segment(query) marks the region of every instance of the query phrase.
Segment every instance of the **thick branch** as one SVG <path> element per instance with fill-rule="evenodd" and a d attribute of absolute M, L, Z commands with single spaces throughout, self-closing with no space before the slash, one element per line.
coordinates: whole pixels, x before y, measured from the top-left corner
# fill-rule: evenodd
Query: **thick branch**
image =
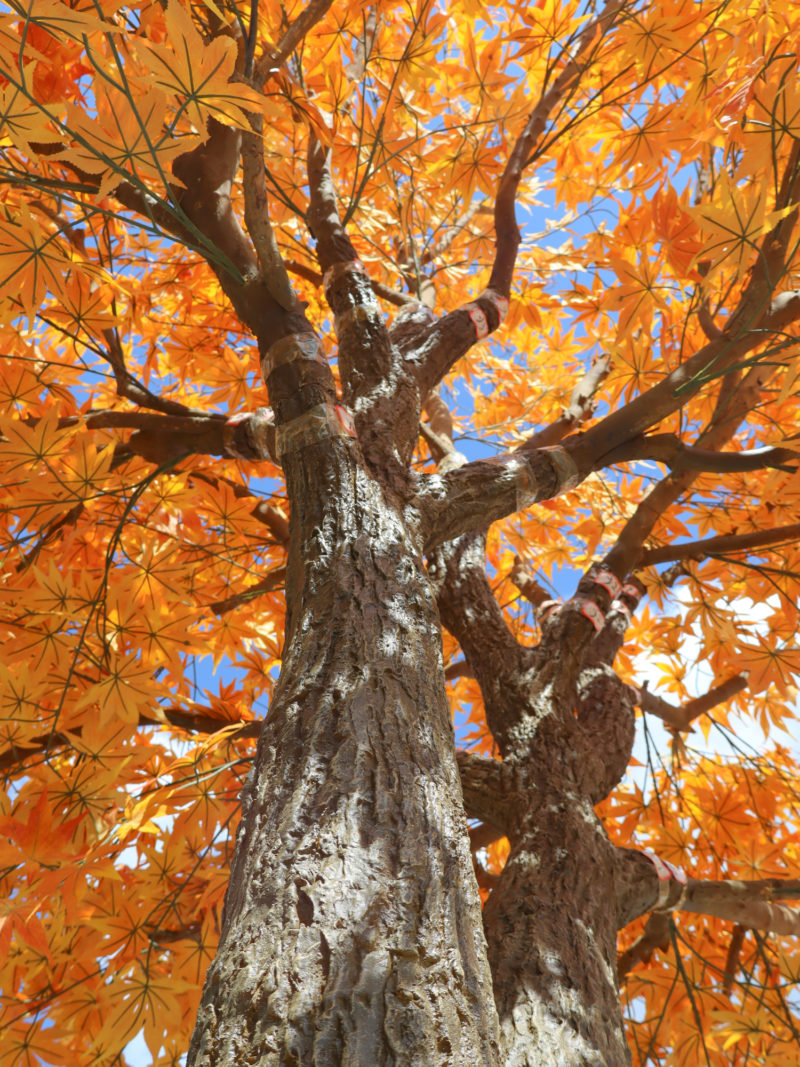
<path fill-rule="evenodd" d="M 674 434 L 656 434 L 631 440 L 604 456 L 602 462 L 603 466 L 626 461 L 650 459 L 664 463 L 673 470 L 690 470 L 722 473 L 743 472 L 771 468 L 793 470 L 800 462 L 800 452 L 787 448 L 763 448 L 733 452 L 719 452 L 686 445 Z"/>
<path fill-rule="evenodd" d="M 672 545 L 645 550 L 640 557 L 639 566 L 644 567 L 660 563 L 688 559 L 700 560 L 712 556 L 733 554 L 760 548 L 772 548 L 800 540 L 800 522 L 768 530 L 753 531 L 745 534 L 727 534 L 678 545 Z"/>
<path fill-rule="evenodd" d="M 800 879 L 768 879 L 757 881 L 700 881 L 689 879 L 681 901 L 677 906 L 679 910 L 709 915 L 739 924 L 747 928 L 766 931 L 785 936 L 800 936 L 800 909 L 790 907 L 774 902 L 780 900 L 800 900 Z"/>
<path fill-rule="evenodd" d="M 210 119 L 208 140 L 190 152 L 178 157 L 173 164 L 173 171 L 185 187 L 178 193 L 181 206 L 191 220 L 237 269 L 241 277 L 235 278 L 211 259 L 210 264 L 240 318 L 256 336 L 262 353 L 283 336 L 311 330 L 299 309 L 287 310 L 274 298 L 261 274 L 257 257 L 234 211 L 231 200 L 233 184 L 238 169 L 242 133 Z"/>
<path fill-rule="evenodd" d="M 534 654 L 520 646 L 508 627 L 486 577 L 485 562 L 485 534 L 475 533 L 441 546 L 429 563 L 429 570 L 438 590 L 438 602 L 442 622 L 460 643 L 467 661 L 479 683 L 484 701 L 487 726 L 502 749 L 506 735 L 505 722 L 507 712 L 525 699 L 530 683 L 520 682 Z"/>
<path fill-rule="evenodd" d="M 339 345 L 338 358 L 345 403 L 354 408 L 362 451 L 378 462 L 391 454 L 397 428 L 405 423 L 399 399 L 402 388 L 397 382 L 390 392 L 384 386 L 400 369 L 398 354 L 392 347 L 381 310 L 374 296 L 372 284 L 360 261 L 340 219 L 330 165 L 330 150 L 326 150 L 311 132 L 308 147 L 309 205 L 308 223 L 317 243 L 317 257 L 324 273 L 326 298 L 334 314 L 334 324 Z M 416 427 L 418 416 L 418 398 L 414 397 L 410 413 L 411 427 Z"/>
<path fill-rule="evenodd" d="M 131 428 L 135 431 L 125 443 L 118 446 L 116 453 L 116 463 L 135 453 L 159 465 L 171 459 L 176 460 L 188 455 L 223 455 L 250 461 L 269 459 L 275 462 L 275 429 L 271 414 L 265 409 L 260 409 L 239 420 L 226 420 L 223 416 L 191 417 L 159 415 L 146 412 L 99 412 L 85 418 L 88 428 Z"/>
<path fill-rule="evenodd" d="M 478 819 L 495 827 L 505 835 L 516 823 L 522 814 L 521 805 L 527 805 L 531 786 L 522 789 L 517 781 L 514 768 L 511 764 L 459 750 L 457 756 L 465 808 L 468 817 Z"/>
<path fill-rule="evenodd" d="M 426 533 L 425 551 L 429 552 L 442 542 L 454 540 L 463 533 L 487 528 L 490 523 L 541 500 L 551 499 L 565 486 L 565 470 L 573 470 L 568 456 L 560 449 L 558 454 L 544 449 L 527 454 L 518 451 L 488 461 L 478 460 L 442 474 L 420 475 L 418 481 L 419 504 Z"/>
<path fill-rule="evenodd" d="M 669 881 L 660 909 L 665 911 L 677 910 L 710 915 L 748 927 L 786 935 L 800 935 L 800 910 L 776 903 L 781 900 L 800 900 L 800 879 L 728 880 L 722 881 L 688 879 L 684 886 L 676 879 Z M 652 908 L 657 903 L 660 883 L 655 865 L 647 856 L 634 850 L 617 849 L 615 878 L 618 912 L 618 922 L 621 927 Z"/>

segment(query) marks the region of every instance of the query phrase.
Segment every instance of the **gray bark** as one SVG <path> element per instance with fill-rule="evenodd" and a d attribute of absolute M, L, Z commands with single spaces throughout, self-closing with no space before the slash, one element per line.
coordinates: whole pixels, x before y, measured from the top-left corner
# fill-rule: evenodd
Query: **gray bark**
<path fill-rule="evenodd" d="M 295 1064 L 497 1064 L 497 1024 L 443 676 L 438 613 L 419 550 L 419 533 L 356 460 L 354 445 L 340 439 L 295 453 L 285 467 L 293 508 L 287 583 L 287 645 L 281 674 L 245 792 L 241 824 L 217 957 L 210 969 L 188 1062 L 191 1067 Z"/>

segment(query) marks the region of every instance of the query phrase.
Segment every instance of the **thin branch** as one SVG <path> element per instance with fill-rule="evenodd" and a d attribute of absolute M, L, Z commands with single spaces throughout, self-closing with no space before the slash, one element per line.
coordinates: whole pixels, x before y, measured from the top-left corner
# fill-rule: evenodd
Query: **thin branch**
<path fill-rule="evenodd" d="M 606 565 L 621 577 L 638 567 L 644 543 L 663 514 L 691 485 L 697 476 L 693 470 L 683 470 L 669 475 L 651 489 L 625 524 L 615 544 L 606 556 Z M 742 420 L 758 402 L 769 377 L 770 369 L 756 364 L 731 391 L 726 378 L 722 380 L 711 420 L 696 442 L 698 446 L 718 450 L 732 438 Z"/>
<path fill-rule="evenodd" d="M 797 208 L 793 207 L 763 238 L 745 288 L 719 339 L 711 341 L 657 384 L 602 420 L 571 445 L 573 456 L 581 471 L 591 462 L 596 470 L 605 463 L 606 457 L 633 439 L 640 438 L 646 431 L 682 406 L 712 380 L 726 373 L 752 350 L 768 340 L 776 319 L 773 315 L 773 291 L 784 275 L 788 250 L 797 219 Z M 795 141 L 782 178 L 776 208 L 789 207 L 797 203 L 800 192 L 800 142 Z M 787 301 L 780 311 L 780 321 L 783 326 L 800 316 L 800 301 Z"/>
<path fill-rule="evenodd" d="M 573 389 L 569 404 L 562 414 L 552 423 L 531 435 L 524 444 L 525 449 L 548 447 L 558 443 L 579 426 L 584 424 L 593 415 L 596 405 L 596 395 L 611 370 L 610 356 L 604 355 L 593 361 L 591 365 Z"/>
<path fill-rule="evenodd" d="M 495 203 L 495 225 L 497 248 L 489 286 L 504 296 L 509 297 L 520 236 L 516 216 L 516 199 L 523 172 L 544 132 L 549 117 L 555 107 L 579 82 L 592 57 L 591 52 L 598 41 L 614 23 L 625 6 L 625 0 L 609 0 L 601 13 L 584 28 L 567 54 L 569 58 L 549 89 L 543 91 L 512 151 L 501 178 Z"/>
<path fill-rule="evenodd" d="M 189 733 L 212 734 L 223 728 L 233 725 L 239 726 L 230 736 L 230 740 L 259 738 L 263 723 L 259 720 L 243 720 L 238 723 L 221 718 L 208 708 L 190 712 L 180 708 L 161 708 L 155 713 L 141 713 L 136 727 L 163 727 L 170 725 Z M 6 775 L 18 768 L 22 768 L 27 760 L 60 749 L 73 747 L 75 740 L 82 736 L 82 725 L 75 725 L 69 733 L 53 732 L 27 739 L 24 744 L 12 745 L 0 755 L 0 774 Z M 80 749 L 74 750 L 80 755 Z"/>
<path fill-rule="evenodd" d="M 656 949 L 666 953 L 670 945 L 670 933 L 671 919 L 669 913 L 663 912 L 652 912 L 648 918 L 642 933 L 618 958 L 617 967 L 620 982 L 624 981 L 627 974 L 639 963 L 647 963 Z"/>
<path fill-rule="evenodd" d="M 726 959 L 723 978 L 723 992 L 729 996 L 732 990 L 743 944 L 746 930 L 742 925 L 736 924 L 733 929 Z"/>
<path fill-rule="evenodd" d="M 694 720 L 747 688 L 748 682 L 748 672 L 743 672 L 714 687 L 700 697 L 692 699 L 679 707 L 672 705 L 645 688 L 629 687 L 635 702 L 643 711 L 660 719 L 670 728 L 677 731 L 689 731 Z"/>
<path fill-rule="evenodd" d="M 270 220 L 263 151 L 263 117 L 259 115 L 248 115 L 252 128 L 242 134 L 242 154 L 245 225 L 255 248 L 262 277 L 270 294 L 282 308 L 289 310 L 298 308 L 298 299 L 293 290 L 274 235 Z"/>
<path fill-rule="evenodd" d="M 276 591 L 284 584 L 286 576 L 286 567 L 282 566 L 277 568 L 258 582 L 235 594 L 225 599 L 211 603 L 209 606 L 216 615 L 220 616 L 240 606 L 253 600 L 262 595 Z"/>
<path fill-rule="evenodd" d="M 297 48 L 314 25 L 321 20 L 332 5 L 333 0 L 310 0 L 307 6 L 289 27 L 279 42 L 275 49 L 266 49 L 264 53 L 255 63 L 252 80 L 257 84 L 263 84 L 270 74 L 281 68 L 289 57 Z"/>

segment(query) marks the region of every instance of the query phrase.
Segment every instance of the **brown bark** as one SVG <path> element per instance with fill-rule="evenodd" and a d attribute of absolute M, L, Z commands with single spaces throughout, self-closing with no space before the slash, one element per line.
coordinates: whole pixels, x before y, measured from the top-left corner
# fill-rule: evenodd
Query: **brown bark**
<path fill-rule="evenodd" d="M 437 612 L 420 554 L 419 535 L 360 464 L 356 444 L 340 440 L 290 453 L 284 461 L 293 506 L 287 584 L 287 645 L 281 674 L 248 781 L 219 950 L 209 973 L 189 1058 L 189 1065 L 280 1064 L 497 1063 L 497 1026 L 443 678 Z"/>

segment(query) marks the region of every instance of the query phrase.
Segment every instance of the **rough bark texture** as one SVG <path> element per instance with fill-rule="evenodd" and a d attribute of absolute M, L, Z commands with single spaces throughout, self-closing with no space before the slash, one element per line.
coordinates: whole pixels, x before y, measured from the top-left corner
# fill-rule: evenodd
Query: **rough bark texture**
<path fill-rule="evenodd" d="M 339 441 L 296 452 L 285 466 L 293 510 L 287 584 L 288 626 L 283 668 L 247 788 L 219 952 L 209 974 L 189 1060 L 192 1067 L 252 1064 L 497 1064 L 497 1025 L 443 677 L 438 613 L 418 548 L 420 534 L 403 520 L 400 502 L 390 500 L 356 460 L 354 445 Z"/>
<path fill-rule="evenodd" d="M 603 662 L 608 640 L 593 640 L 592 626 L 575 612 L 561 610 L 545 629 L 539 649 L 522 649 L 506 627 L 485 575 L 484 537 L 473 535 L 442 548 L 436 558 L 442 619 L 459 640 L 483 693 L 487 721 L 504 757 L 505 778 L 514 782 L 517 803 L 500 809 L 485 803 L 476 814 L 501 825 L 511 841 L 511 853 L 486 905 L 484 919 L 501 1030 L 501 1059 L 507 1065 L 559 1064 L 565 1067 L 620 1066 L 630 1062 L 617 987 L 615 957 L 618 916 L 614 891 L 616 855 L 592 806 L 612 789 L 626 769 L 634 738 L 633 708 L 618 678 Z"/>
<path fill-rule="evenodd" d="M 611 894 L 613 858 L 610 844 L 589 803 L 568 791 L 552 790 L 529 813 L 484 912 L 497 1006 L 500 1015 L 505 1065 L 536 1067 L 546 1064 L 620 1067 L 630 1062 L 620 1012 L 615 970 L 612 964 L 616 950 L 616 914 Z"/>

